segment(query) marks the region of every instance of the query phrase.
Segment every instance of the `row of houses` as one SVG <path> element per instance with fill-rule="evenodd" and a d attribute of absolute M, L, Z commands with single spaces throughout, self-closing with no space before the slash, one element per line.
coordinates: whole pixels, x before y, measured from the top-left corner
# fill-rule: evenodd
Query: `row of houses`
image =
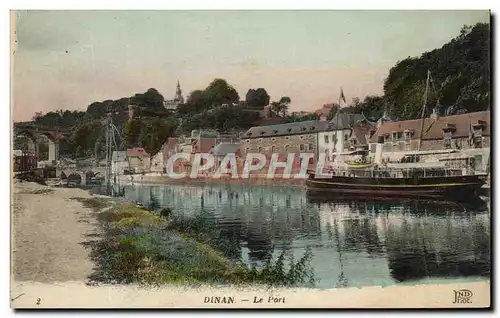
<path fill-rule="evenodd" d="M 372 161 L 379 163 L 386 161 L 396 161 L 406 154 L 418 151 L 431 153 L 438 159 L 453 152 L 458 153 L 462 156 L 475 158 L 476 170 L 486 170 L 489 164 L 491 128 L 490 127 L 490 111 L 484 111 L 450 116 L 439 116 L 434 112 L 430 117 L 420 120 L 393 121 L 385 114 L 376 122 L 370 121 L 360 114 L 344 113 L 340 112 L 329 121 L 324 119 L 283 124 L 256 126 L 239 135 L 221 135 L 216 132 L 193 131 L 190 136 L 169 138 L 164 145 L 161 152 L 151 158 L 143 151 L 131 149 L 122 155 L 130 158 L 128 163 L 135 173 L 144 172 L 165 172 L 167 159 L 175 153 L 186 153 L 192 155 L 199 153 L 210 153 L 214 155 L 216 163 L 212 170 L 217 169 L 223 157 L 230 153 L 235 153 L 238 165 L 242 165 L 247 153 L 261 153 L 270 159 L 273 154 L 279 154 L 278 161 L 286 160 L 289 154 L 310 153 L 316 155 L 308 162 L 313 168 L 320 154 L 324 153 L 327 160 L 333 163 L 340 163 L 350 159 L 350 154 L 360 149 L 367 150 Z M 190 172 L 192 162 L 179 159 L 173 167 L 176 172 Z M 300 156 L 296 156 L 293 165 L 294 170 L 299 170 L 302 163 Z M 254 173 L 265 173 L 268 167 Z"/>

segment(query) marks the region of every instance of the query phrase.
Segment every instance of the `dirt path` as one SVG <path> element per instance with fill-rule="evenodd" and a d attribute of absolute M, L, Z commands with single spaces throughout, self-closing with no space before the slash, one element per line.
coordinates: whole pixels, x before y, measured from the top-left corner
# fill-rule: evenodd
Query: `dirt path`
<path fill-rule="evenodd" d="M 85 241 L 88 234 L 94 234 L 97 229 L 91 210 L 83 207 L 82 203 L 69 198 L 76 197 L 89 198 L 89 194 L 83 190 L 77 189 L 51 188 L 32 183 L 15 183 L 13 189 L 13 201 L 14 207 L 12 221 L 12 278 L 16 281 L 32 281 L 49 283 L 69 281 L 83 281 L 92 273 L 93 265 L 89 258 L 87 250 L 80 243 Z"/>

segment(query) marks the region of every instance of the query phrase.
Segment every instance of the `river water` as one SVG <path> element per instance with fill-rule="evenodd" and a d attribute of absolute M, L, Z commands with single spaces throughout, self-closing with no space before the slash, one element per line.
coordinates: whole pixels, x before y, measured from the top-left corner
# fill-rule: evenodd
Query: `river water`
<path fill-rule="evenodd" d="M 390 202 L 341 198 L 313 197 L 300 188 L 288 187 L 227 185 L 190 186 L 182 185 L 154 186 L 137 185 L 125 187 L 125 198 L 138 201 L 147 206 L 154 202 L 162 207 L 169 208 L 179 217 L 190 218 L 202 213 L 215 221 L 219 231 L 231 243 L 231 250 L 227 253 L 229 257 L 242 260 L 251 266 L 260 266 L 271 257 L 275 257 L 286 248 L 298 259 L 304 254 L 306 247 L 310 247 L 313 254 L 311 263 L 316 279 L 316 287 L 323 288 L 397 284 L 483 279 L 490 278 L 490 213 L 485 201 L 479 200 L 466 206 L 452 203 L 411 201 Z"/>

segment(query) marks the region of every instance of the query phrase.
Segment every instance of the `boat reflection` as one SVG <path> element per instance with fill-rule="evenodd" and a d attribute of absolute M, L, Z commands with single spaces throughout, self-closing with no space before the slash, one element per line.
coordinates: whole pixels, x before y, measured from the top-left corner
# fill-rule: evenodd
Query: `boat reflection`
<path fill-rule="evenodd" d="M 354 202 L 352 197 L 329 197 L 308 196 L 308 201 L 319 208 L 322 226 L 330 238 L 332 247 L 336 250 L 340 264 L 339 271 L 348 279 L 351 274 L 343 262 L 356 263 L 356 258 L 363 259 L 366 254 L 370 260 L 385 258 L 390 275 L 397 282 L 422 280 L 420 279 L 468 276 L 490 276 L 490 230 L 486 202 L 480 201 L 466 205 L 443 201 L 418 201 L 401 199 L 399 203 L 378 198 L 359 198 Z"/>

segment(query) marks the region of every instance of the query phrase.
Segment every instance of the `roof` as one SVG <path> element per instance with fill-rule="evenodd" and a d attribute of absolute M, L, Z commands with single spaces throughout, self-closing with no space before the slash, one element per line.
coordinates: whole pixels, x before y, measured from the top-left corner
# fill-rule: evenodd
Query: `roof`
<path fill-rule="evenodd" d="M 364 126 L 359 125 L 355 125 L 352 129 L 353 130 L 353 134 L 359 142 L 361 144 L 366 144 L 367 142 L 366 136 L 369 135 L 370 131 L 374 130 L 375 129 L 373 126 L 369 125 L 362 125 Z"/>
<path fill-rule="evenodd" d="M 212 154 L 216 156 L 224 156 L 230 153 L 235 153 L 239 150 L 240 144 L 238 143 L 221 143 L 217 145 L 216 145 L 212 151 Z"/>
<path fill-rule="evenodd" d="M 149 157 L 150 155 L 142 148 L 134 148 L 130 149 L 127 149 L 126 152 L 127 156 L 130 157 Z"/>
<path fill-rule="evenodd" d="M 122 162 L 127 160 L 127 152 L 125 151 L 113 151 L 112 155 L 112 159 L 110 159 L 114 162 Z"/>
<path fill-rule="evenodd" d="M 483 135 L 488 136 L 490 135 L 490 111 L 481 111 L 483 112 L 478 112 L 456 115 L 439 117 L 435 119 L 429 117 L 424 119 L 424 133 L 422 139 L 424 140 L 443 139 L 443 129 L 449 124 L 454 125 L 455 129 L 452 135 L 453 138 L 464 138 L 469 136 L 470 132 L 470 125 L 478 123 L 480 120 L 486 122 L 486 126 L 483 131 Z M 406 130 L 413 130 L 415 138 L 420 138 L 421 135 L 422 119 L 416 119 L 414 120 L 409 120 L 386 123 L 381 125 L 371 139 L 372 142 L 376 142 L 379 136 L 389 135 L 393 132 L 403 132 Z"/>
<path fill-rule="evenodd" d="M 326 121 L 312 120 L 310 121 L 294 122 L 285 124 L 262 126 L 258 126 L 250 128 L 245 134 L 243 138 L 260 138 L 272 136 L 279 136 L 311 133 L 328 130 L 330 124 Z"/>
<path fill-rule="evenodd" d="M 333 129 L 348 129 L 354 127 L 357 122 L 362 121 L 367 119 L 361 114 L 345 113 L 341 112 L 337 112 L 330 121 L 330 125 L 331 123 L 333 125 Z"/>
<path fill-rule="evenodd" d="M 203 138 L 199 138 L 193 139 L 191 145 L 193 146 L 193 150 L 194 152 L 203 153 L 208 153 L 214 146 L 216 144 L 217 138 L 211 138 L 201 137 Z"/>

